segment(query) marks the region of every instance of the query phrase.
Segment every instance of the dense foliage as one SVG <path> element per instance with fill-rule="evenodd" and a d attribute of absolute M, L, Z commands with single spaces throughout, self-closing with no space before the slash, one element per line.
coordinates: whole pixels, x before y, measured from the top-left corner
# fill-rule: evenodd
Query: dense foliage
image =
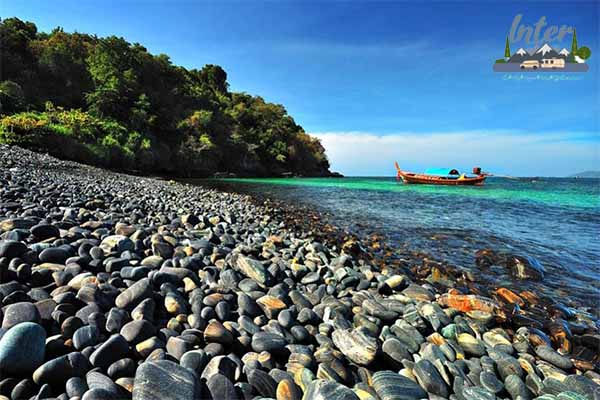
<path fill-rule="evenodd" d="M 250 175 L 277 175 L 288 172 L 305 175 L 327 175 L 329 164 L 320 142 L 307 134 L 287 113 L 283 106 L 266 102 L 261 97 L 228 91 L 227 73 L 218 65 L 206 65 L 200 70 L 190 70 L 173 65 L 166 54 L 152 55 L 141 45 L 113 36 L 104 38 L 78 33 L 67 33 L 58 27 L 49 34 L 39 32 L 33 23 L 11 18 L 0 21 L 0 141 L 47 151 L 57 156 L 111 167 L 188 176 L 203 176 L 219 171 Z"/>

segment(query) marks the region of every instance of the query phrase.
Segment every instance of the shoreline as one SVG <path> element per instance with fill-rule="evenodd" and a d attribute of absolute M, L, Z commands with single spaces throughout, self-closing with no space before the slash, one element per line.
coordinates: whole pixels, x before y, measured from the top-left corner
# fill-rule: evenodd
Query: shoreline
<path fill-rule="evenodd" d="M 1 292 L 3 322 L 0 355 L 1 377 L 18 379 L 10 392 L 25 378 L 30 395 L 74 393 L 85 398 L 222 398 L 228 394 L 235 398 L 265 397 L 291 399 L 329 397 L 343 399 L 393 399 L 402 394 L 417 399 L 430 394 L 446 399 L 451 393 L 458 398 L 555 398 L 561 391 L 574 393 L 592 399 L 600 384 L 598 320 L 581 310 L 571 309 L 533 292 L 515 293 L 505 288 L 492 292 L 469 275 L 421 255 L 405 259 L 388 258 L 384 238 L 359 239 L 328 223 L 321 213 L 271 200 L 224 192 L 176 182 L 116 173 L 0 144 L 0 182 L 0 227 L 5 240 L 0 242 Z M 492 262 L 493 254 L 481 254 L 481 263 Z M 6 365 L 10 361 L 20 372 L 11 374 Z M 7 387 L 0 385 L 0 394 L 10 397 Z"/>
<path fill-rule="evenodd" d="M 362 253 L 369 258 L 371 262 L 381 265 L 388 263 L 410 263 L 411 267 L 405 270 L 406 274 L 425 278 L 431 275 L 431 267 L 435 265 L 451 276 L 454 281 L 468 281 L 477 286 L 477 290 L 489 297 L 493 297 L 495 289 L 506 288 L 515 292 L 551 290 L 555 293 L 545 295 L 546 302 L 551 302 L 554 297 L 565 306 L 583 310 L 594 315 L 594 319 L 600 319 L 600 305 L 595 294 L 583 292 L 569 292 L 570 287 L 560 280 L 561 274 L 551 267 L 548 260 L 540 260 L 546 266 L 543 279 L 539 281 L 530 277 L 516 277 L 504 258 L 513 255 L 524 257 L 532 255 L 525 249 L 504 250 L 483 243 L 478 246 L 472 246 L 469 259 L 458 259 L 433 248 L 408 243 L 409 239 L 402 240 L 394 239 L 391 232 L 362 223 L 358 227 L 346 218 L 340 218 L 326 209 L 322 209 L 314 202 L 304 202 L 302 198 L 276 198 L 277 195 L 266 195 L 259 190 L 244 188 L 246 182 L 239 180 L 242 186 L 234 185 L 227 181 L 213 180 L 190 180 L 185 182 L 226 192 L 252 196 L 258 203 L 268 201 L 286 210 L 284 214 L 293 216 L 292 222 L 301 224 L 305 230 L 310 230 L 315 221 L 321 225 L 316 232 L 332 232 L 331 242 L 340 248 L 346 238 L 358 240 L 367 251 Z M 302 216 L 306 214 L 311 214 L 310 223 L 306 223 Z M 431 233 L 435 235 L 444 236 L 442 229 Z M 251 180 L 249 187 L 262 182 Z M 563 293 L 564 297 L 556 297 L 556 293 Z M 426 282 L 423 278 L 420 283 Z"/>

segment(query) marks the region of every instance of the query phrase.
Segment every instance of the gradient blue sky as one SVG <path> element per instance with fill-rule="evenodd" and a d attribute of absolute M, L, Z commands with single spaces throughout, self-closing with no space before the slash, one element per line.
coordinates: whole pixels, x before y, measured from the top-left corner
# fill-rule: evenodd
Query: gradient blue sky
<path fill-rule="evenodd" d="M 589 169 L 600 169 L 599 117 L 600 113 L 599 46 L 599 2 L 447 1 L 428 3 L 407 1 L 389 2 L 356 1 L 320 2 L 263 1 L 259 2 L 137 1 L 0 1 L 0 15 L 34 21 L 43 32 L 60 25 L 67 31 L 79 31 L 104 36 L 114 34 L 144 45 L 153 53 L 167 53 L 174 63 L 192 68 L 209 63 L 222 65 L 228 73 L 231 89 L 260 95 L 269 101 L 283 104 L 300 125 L 323 140 L 334 169 L 349 175 L 389 175 L 395 158 L 407 169 L 420 169 L 430 165 L 466 167 L 477 164 L 498 173 L 521 175 L 563 175 Z M 576 26 L 579 45 L 591 48 L 590 71 L 582 74 L 553 74 L 554 79 L 518 80 L 492 71 L 492 63 L 504 54 L 504 42 L 516 14 L 523 14 L 523 23 L 532 25 L 545 15 L 547 24 Z M 561 43 L 550 43 L 555 47 L 571 47 L 571 34 Z M 513 52 L 519 47 L 524 43 L 512 43 Z"/>

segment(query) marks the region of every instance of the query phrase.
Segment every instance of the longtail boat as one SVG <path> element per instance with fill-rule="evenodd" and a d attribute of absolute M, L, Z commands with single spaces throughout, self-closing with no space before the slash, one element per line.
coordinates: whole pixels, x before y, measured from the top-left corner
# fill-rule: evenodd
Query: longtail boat
<path fill-rule="evenodd" d="M 397 162 L 394 163 L 397 171 L 397 180 L 409 184 L 423 184 L 446 185 L 474 185 L 479 186 L 483 184 L 488 174 L 481 171 L 481 168 L 477 167 L 473 168 L 473 175 L 469 176 L 464 173 L 460 173 L 457 169 L 445 168 L 434 168 L 426 170 L 425 173 L 420 173 L 406 172 L 401 170 Z"/>

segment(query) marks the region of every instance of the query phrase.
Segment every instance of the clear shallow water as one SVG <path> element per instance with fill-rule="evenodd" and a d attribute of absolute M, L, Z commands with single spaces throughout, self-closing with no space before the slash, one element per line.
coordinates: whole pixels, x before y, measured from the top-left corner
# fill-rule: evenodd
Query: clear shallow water
<path fill-rule="evenodd" d="M 474 264 L 474 252 L 480 249 L 487 248 L 534 256 L 543 264 L 548 273 L 541 287 L 562 294 L 566 294 L 589 305 L 597 305 L 600 300 L 600 180 L 592 179 L 544 178 L 526 179 L 489 178 L 483 187 L 453 187 L 400 184 L 393 178 L 275 178 L 271 179 L 229 179 L 211 181 L 210 185 L 223 189 L 252 194 L 258 194 L 285 201 L 310 206 L 331 215 L 334 223 L 358 234 L 383 233 L 390 245 L 419 250 L 463 268 L 481 273 Z M 494 271 L 499 284 L 527 286 L 522 283 L 515 283 L 501 271 Z"/>

